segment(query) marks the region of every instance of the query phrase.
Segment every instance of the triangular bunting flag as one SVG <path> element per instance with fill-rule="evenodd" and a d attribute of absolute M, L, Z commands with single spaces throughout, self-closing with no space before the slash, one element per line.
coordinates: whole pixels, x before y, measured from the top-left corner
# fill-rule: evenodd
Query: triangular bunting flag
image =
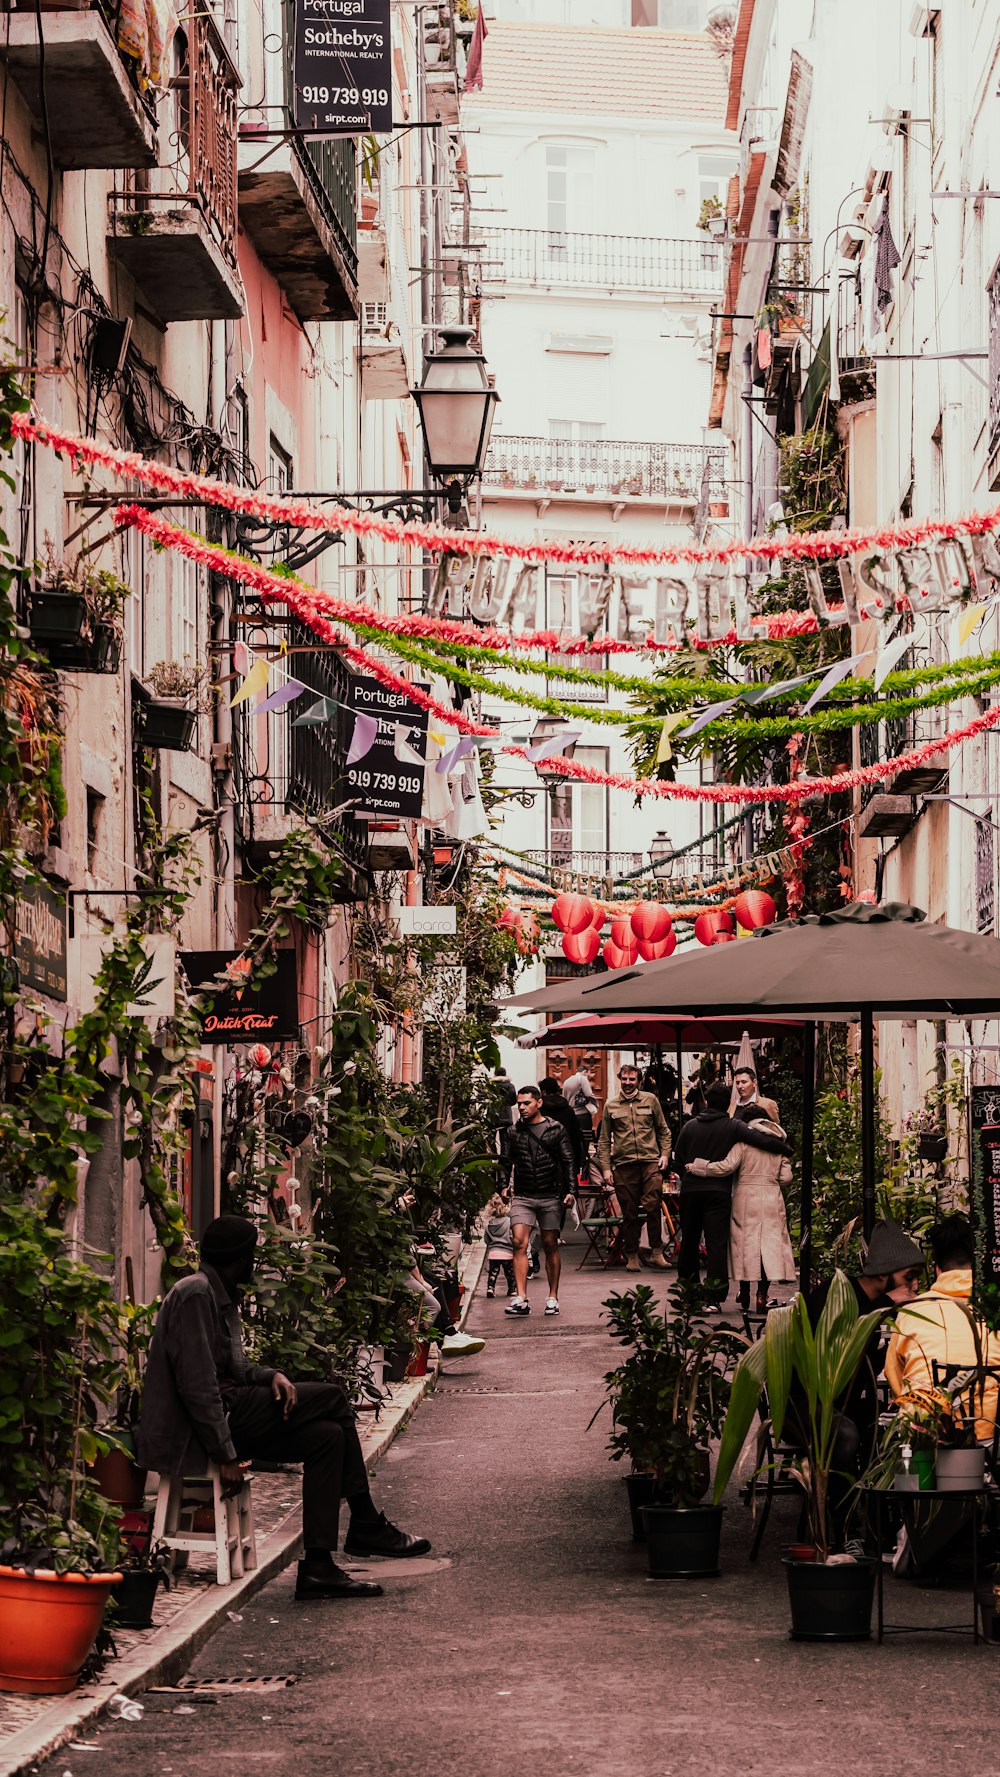
<path fill-rule="evenodd" d="M 265 658 L 257 658 L 251 666 L 247 675 L 230 701 L 230 707 L 234 707 L 256 696 L 267 688 L 271 666 Z"/>
<path fill-rule="evenodd" d="M 285 708 L 308 690 L 307 686 L 293 678 L 289 678 L 284 684 L 278 687 L 256 706 L 257 713 L 265 713 Z"/>
<path fill-rule="evenodd" d="M 353 732 L 345 764 L 350 767 L 368 754 L 375 742 L 379 727 L 379 719 L 362 712 L 356 712 Z"/>
<path fill-rule="evenodd" d="M 415 749 L 412 743 L 413 738 L 419 731 L 408 727 L 402 721 L 394 724 L 394 756 L 398 761 L 423 767 L 425 763 L 423 756 Z"/>
<path fill-rule="evenodd" d="M 906 632 L 897 637 L 878 652 L 873 679 L 873 684 L 876 691 L 880 690 L 886 678 L 892 671 L 901 658 L 914 643 L 913 632 Z"/>
<path fill-rule="evenodd" d="M 665 717 L 660 735 L 656 753 L 655 763 L 659 765 L 668 761 L 672 757 L 671 736 L 677 728 L 683 725 L 688 719 L 688 711 L 671 712 Z"/>
<path fill-rule="evenodd" d="M 320 725 L 331 720 L 340 706 L 337 700 L 329 697 L 321 697 L 299 716 L 294 719 L 292 726 L 297 727 Z"/>
<path fill-rule="evenodd" d="M 828 670 L 804 706 L 802 713 L 806 714 L 839 683 L 853 672 L 856 666 L 866 657 L 863 653 L 848 659 L 835 662 Z"/>

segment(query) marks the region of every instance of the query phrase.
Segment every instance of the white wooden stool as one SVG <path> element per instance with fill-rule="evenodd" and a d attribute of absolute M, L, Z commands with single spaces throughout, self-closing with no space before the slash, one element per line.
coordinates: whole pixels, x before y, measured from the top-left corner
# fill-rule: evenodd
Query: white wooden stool
<path fill-rule="evenodd" d="M 239 1495 L 224 1497 L 218 1465 L 210 1462 L 207 1474 L 190 1477 L 160 1475 L 159 1479 L 152 1535 L 153 1542 L 162 1544 L 171 1550 L 190 1552 L 215 1549 L 218 1583 L 223 1586 L 257 1567 L 257 1559 L 253 1512 L 249 1480 L 245 1477 Z M 213 1510 L 214 1524 L 211 1530 L 194 1529 L 195 1513 L 205 1509 Z"/>

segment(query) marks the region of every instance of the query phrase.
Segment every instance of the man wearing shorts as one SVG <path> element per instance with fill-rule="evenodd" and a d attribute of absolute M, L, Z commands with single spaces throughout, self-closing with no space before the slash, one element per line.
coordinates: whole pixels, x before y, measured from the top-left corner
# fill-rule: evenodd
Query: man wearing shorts
<path fill-rule="evenodd" d="M 517 1318 L 531 1313 L 527 1292 L 530 1236 L 536 1227 L 540 1229 L 549 1290 L 545 1315 L 559 1314 L 558 1291 L 561 1263 L 558 1247 L 563 1205 L 568 1205 L 577 1192 L 573 1152 L 567 1132 L 561 1124 L 543 1115 L 541 1091 L 533 1084 L 517 1091 L 519 1118 L 512 1135 L 513 1195 L 510 1214 L 514 1241 L 514 1265 L 516 1292 L 504 1312 Z"/>

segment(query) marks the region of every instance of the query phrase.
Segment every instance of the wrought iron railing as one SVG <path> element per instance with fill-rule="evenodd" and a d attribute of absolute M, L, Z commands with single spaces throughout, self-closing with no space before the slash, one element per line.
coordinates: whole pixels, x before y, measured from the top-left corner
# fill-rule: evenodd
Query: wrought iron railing
<path fill-rule="evenodd" d="M 346 810 L 334 813 L 352 794 L 348 786 L 346 761 L 354 719 L 347 709 L 350 674 L 335 649 L 317 649 L 313 633 L 294 624 L 282 632 L 289 645 L 289 669 L 308 691 L 291 705 L 262 717 L 247 703 L 234 709 L 234 781 L 246 839 L 250 842 L 279 838 L 273 817 L 307 814 L 322 822 L 325 835 L 334 842 L 348 863 L 365 868 L 369 830 Z M 296 718 L 319 698 L 329 698 L 337 705 L 331 720 L 296 727 Z M 241 626 L 241 638 L 259 647 L 274 641 L 266 613 L 260 611 L 258 628 Z M 257 608 L 243 604 L 242 614 L 249 617 Z"/>
<path fill-rule="evenodd" d="M 641 871 L 644 864 L 648 864 L 648 857 L 640 852 L 604 851 L 585 851 L 563 852 L 550 849 L 535 848 L 524 852 L 524 857 L 547 869 L 568 870 L 581 875 L 605 876 L 609 875 L 618 877 Z"/>
<path fill-rule="evenodd" d="M 722 245 L 708 237 L 692 239 L 597 234 L 517 228 L 485 228 L 484 283 L 495 283 L 507 280 L 535 284 L 572 284 L 666 292 L 703 292 L 711 294 L 722 291 Z"/>
<path fill-rule="evenodd" d="M 537 437 L 522 435 L 493 435 L 483 479 L 487 486 L 623 497 L 659 501 L 698 501 L 706 459 L 712 464 L 712 473 L 721 483 L 725 475 L 725 451 L 693 445 L 627 441 Z"/>
<path fill-rule="evenodd" d="M 874 361 L 865 343 L 865 327 L 860 295 L 856 276 L 839 279 L 837 294 L 837 357 L 840 370 L 874 370 Z"/>

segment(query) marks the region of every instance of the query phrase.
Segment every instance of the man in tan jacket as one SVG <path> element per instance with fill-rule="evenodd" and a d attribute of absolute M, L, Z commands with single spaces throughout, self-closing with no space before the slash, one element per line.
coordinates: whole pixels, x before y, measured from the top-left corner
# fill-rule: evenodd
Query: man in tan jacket
<path fill-rule="evenodd" d="M 657 1096 L 639 1090 L 639 1069 L 628 1063 L 619 1069 L 619 1096 L 607 1100 L 601 1121 L 598 1143 L 598 1164 L 607 1185 L 614 1187 L 622 1212 L 622 1231 L 627 1271 L 638 1272 L 641 1217 L 645 1216 L 653 1265 L 668 1268 L 662 1251 L 663 1229 L 662 1206 L 663 1176 L 669 1169 L 672 1137 Z"/>
<path fill-rule="evenodd" d="M 730 1109 L 730 1115 L 737 1121 L 748 1121 L 747 1113 L 754 1107 L 759 1107 L 765 1114 L 769 1122 L 781 1125 L 776 1101 L 759 1094 L 756 1072 L 750 1066 L 742 1066 L 735 1070 L 733 1078 L 735 1097 Z"/>

